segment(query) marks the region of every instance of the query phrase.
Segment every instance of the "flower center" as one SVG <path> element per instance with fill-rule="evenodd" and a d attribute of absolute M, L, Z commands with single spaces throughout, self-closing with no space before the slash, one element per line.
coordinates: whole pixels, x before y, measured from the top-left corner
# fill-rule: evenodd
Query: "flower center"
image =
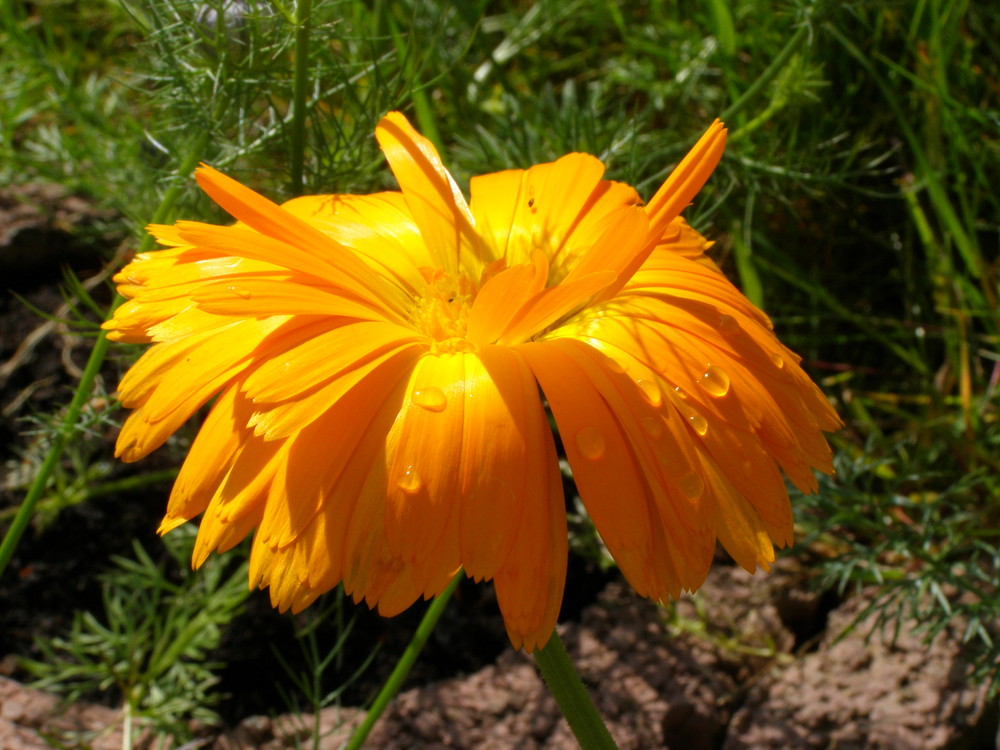
<path fill-rule="evenodd" d="M 475 346 L 466 340 L 469 313 L 477 291 L 475 285 L 464 275 L 452 275 L 440 269 L 420 268 L 427 283 L 422 296 L 417 299 L 413 316 L 414 327 L 431 340 L 431 353 L 464 352 L 475 351 Z"/>

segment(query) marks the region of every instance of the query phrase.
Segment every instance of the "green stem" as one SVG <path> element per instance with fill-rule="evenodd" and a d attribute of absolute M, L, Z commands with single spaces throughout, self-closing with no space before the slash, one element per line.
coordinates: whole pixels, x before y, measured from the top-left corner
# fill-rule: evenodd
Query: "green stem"
<path fill-rule="evenodd" d="M 399 690 L 440 617 L 464 573 L 460 569 L 445 590 L 432 601 L 414 635 L 390 676 L 385 682 L 362 723 L 354 733 L 344 750 L 359 750 L 362 746 L 371 730 L 389 703 Z"/>
<path fill-rule="evenodd" d="M 295 39 L 293 93 L 291 129 L 291 188 L 293 195 L 298 196 L 303 193 L 304 185 L 305 122 L 308 79 L 310 28 L 312 0 L 298 0 L 295 13 Z"/>
<path fill-rule="evenodd" d="M 101 331 L 92 350 L 82 376 L 43 462 L 0 545 L 0 576 L 2 576 L 13 555 L 16 548 L 34 513 L 35 508 L 47 487 L 49 479 L 60 459 L 66 444 L 74 434 L 82 409 L 91 396 L 94 382 L 98 376 L 109 346 L 105 333 Z M 177 180 L 166 192 L 152 219 L 152 223 L 162 223 L 172 210 L 184 189 L 184 185 Z M 203 132 L 196 140 L 188 155 L 178 168 L 177 175 L 188 175 L 197 164 L 208 141 L 208 132 Z M 153 246 L 153 237 L 147 234 L 139 244 L 138 252 L 144 252 Z M 111 312 L 122 300 L 116 294 L 111 306 Z"/>
<path fill-rule="evenodd" d="M 585 688 L 557 632 L 553 630 L 553 634 L 544 648 L 534 651 L 535 660 L 544 679 L 583 750 L 617 750 L 616 745 Z"/>
<path fill-rule="evenodd" d="M 809 35 L 809 25 L 804 23 L 796 32 L 767 68 L 739 98 L 723 112 L 720 118 L 723 122 L 727 122 L 746 107 L 748 103 L 763 91 L 778 74 L 791 57 L 797 52 L 799 48 Z"/>

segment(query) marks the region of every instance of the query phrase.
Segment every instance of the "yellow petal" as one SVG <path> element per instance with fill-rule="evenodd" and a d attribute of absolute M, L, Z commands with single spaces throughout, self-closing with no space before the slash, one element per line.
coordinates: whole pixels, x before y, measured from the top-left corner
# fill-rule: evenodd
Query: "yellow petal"
<path fill-rule="evenodd" d="M 505 246 L 506 253 L 495 257 L 506 257 L 510 265 L 529 263 L 534 249 L 542 249 L 551 261 L 557 261 L 578 223 L 588 217 L 587 209 L 604 172 L 604 167 L 598 159 L 586 154 L 575 153 L 563 156 L 555 162 L 533 166 L 527 170 L 510 171 L 474 177 L 470 182 L 472 206 L 477 223 L 482 221 L 484 234 L 491 239 L 495 252 Z"/>
<path fill-rule="evenodd" d="M 119 388 L 121 401 L 126 406 L 139 406 L 129 417 L 119 435 L 115 453 L 125 461 L 135 461 L 156 448 L 214 394 L 241 373 L 249 364 L 249 355 L 264 339 L 267 334 L 282 323 L 283 319 L 242 320 L 220 330 L 212 330 L 177 342 L 157 344 L 144 355 L 125 376 Z"/>
<path fill-rule="evenodd" d="M 481 256 L 481 241 L 475 231 L 471 214 L 465 200 L 450 173 L 445 169 L 433 144 L 414 130 L 406 118 L 399 112 L 389 112 L 376 127 L 376 137 L 401 188 L 410 212 L 420 231 L 429 253 L 435 260 L 434 266 L 455 273 L 475 260 L 475 269 Z"/>
<path fill-rule="evenodd" d="M 281 205 L 283 209 L 304 219 L 338 243 L 359 253 L 377 271 L 394 279 L 412 292 L 422 286 L 421 267 L 433 267 L 435 262 L 410 212 L 403 194 L 396 192 L 387 192 L 370 195 L 323 195 L 298 197 Z"/>
<path fill-rule="evenodd" d="M 196 171 L 197 183 L 214 201 L 265 239 L 265 244 L 283 243 L 297 249 L 296 260 L 318 259 L 338 277 L 345 276 L 355 282 L 357 287 L 368 291 L 367 300 L 372 303 L 384 304 L 396 310 L 404 310 L 405 304 L 398 292 L 375 274 L 355 255 L 339 245 L 318 229 L 248 188 L 207 166 L 203 166 Z M 240 227 L 230 227 L 228 232 L 237 234 L 250 245 L 249 231 Z"/>
<path fill-rule="evenodd" d="M 279 403 L 315 390 L 333 378 L 373 360 L 377 357 L 406 344 L 418 342 L 422 339 L 410 329 L 379 321 L 347 321 L 337 326 L 328 320 L 320 319 L 296 332 L 294 337 L 285 338 L 288 345 L 258 366 L 246 379 L 243 390 L 257 404 Z"/>
<path fill-rule="evenodd" d="M 350 391 L 367 380 L 376 382 L 394 372 L 411 367 L 423 352 L 423 347 L 416 344 L 404 344 L 363 362 L 358 363 L 309 392 L 273 405 L 261 404 L 252 416 L 250 424 L 254 427 L 255 433 L 267 440 L 274 440 L 286 437 L 298 431 L 331 408 Z"/>
<path fill-rule="evenodd" d="M 216 401 L 201 427 L 190 448 L 171 491 L 166 514 L 157 533 L 163 534 L 191 519 L 205 510 L 215 491 L 216 486 L 227 471 L 239 447 L 249 435 L 246 425 L 250 414 L 244 402 L 237 398 L 238 385 L 234 384 L 224 390 Z"/>

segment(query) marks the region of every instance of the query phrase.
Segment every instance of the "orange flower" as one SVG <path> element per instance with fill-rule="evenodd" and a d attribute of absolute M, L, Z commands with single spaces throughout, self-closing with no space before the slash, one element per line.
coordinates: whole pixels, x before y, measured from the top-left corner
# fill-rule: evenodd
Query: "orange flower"
<path fill-rule="evenodd" d="M 468 204 L 432 146 L 397 112 L 383 119 L 375 132 L 402 192 L 301 197 L 279 206 L 206 166 L 197 172 L 198 183 L 238 223 L 225 227 L 186 221 L 149 229 L 167 249 L 139 255 L 115 278 L 126 301 L 105 326 L 114 340 L 154 343 L 126 375 L 119 388 L 122 404 L 133 409 L 118 440 L 118 455 L 131 462 L 151 452 L 213 396 L 217 397 L 176 480 L 161 533 L 203 514 L 193 560 L 198 567 L 212 550 L 228 550 L 254 529 L 250 585 L 270 586 L 273 604 L 298 611 L 342 580 L 346 592 L 389 616 L 441 591 L 461 566 L 474 579 L 492 579 L 512 643 L 529 651 L 545 644 L 555 625 L 564 587 L 567 537 L 561 475 L 543 397 L 553 414 L 582 499 L 611 554 L 639 593 L 661 601 L 702 584 L 718 538 L 739 564 L 751 571 L 774 561 L 773 547 L 792 540 L 792 519 L 781 469 L 802 491 L 816 490 L 812 468 L 830 472 L 831 456 L 821 432 L 840 425 L 827 401 L 773 334 L 769 320 L 733 287 L 703 254 L 709 243 L 678 217 L 722 156 L 726 130 L 716 121 L 646 206 L 630 186 L 601 179 L 605 168 L 595 157 L 573 153 L 551 163 L 472 178 Z"/>

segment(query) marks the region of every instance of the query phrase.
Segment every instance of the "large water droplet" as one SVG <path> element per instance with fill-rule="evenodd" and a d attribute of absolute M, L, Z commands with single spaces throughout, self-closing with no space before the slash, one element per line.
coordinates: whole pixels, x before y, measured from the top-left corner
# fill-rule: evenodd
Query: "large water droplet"
<path fill-rule="evenodd" d="M 228 291 L 243 299 L 250 299 L 252 295 L 248 289 L 235 285 L 231 285 L 226 287 Z"/>
<path fill-rule="evenodd" d="M 402 492 L 412 495 L 419 492 L 422 486 L 422 482 L 414 466 L 410 465 L 403 472 L 397 481 L 397 485 Z"/>
<path fill-rule="evenodd" d="M 689 473 L 678 480 L 678 485 L 683 494 L 690 499 L 696 499 L 701 496 L 704 491 L 704 482 L 700 475 L 693 473 Z"/>
<path fill-rule="evenodd" d="M 656 408 L 662 403 L 662 395 L 658 386 L 652 381 L 644 379 L 639 379 L 637 383 L 646 401 Z"/>
<path fill-rule="evenodd" d="M 780 369 L 784 367 L 784 360 L 781 355 L 776 352 L 771 352 L 770 357 L 775 366 Z"/>
<path fill-rule="evenodd" d="M 734 334 L 740 330 L 740 326 L 734 317 L 726 314 L 721 314 L 717 324 L 718 330 L 724 335 Z"/>
<path fill-rule="evenodd" d="M 610 356 L 606 356 L 605 363 L 608 369 L 618 374 L 622 374 L 625 373 L 626 369 L 618 360 Z"/>
<path fill-rule="evenodd" d="M 705 435 L 708 429 L 708 424 L 706 419 L 702 416 L 698 414 L 693 414 L 687 418 L 692 426 L 699 435 Z"/>
<path fill-rule="evenodd" d="M 434 387 L 428 387 L 419 389 L 414 391 L 412 397 L 412 401 L 419 406 L 433 412 L 440 412 L 444 410 L 447 404 L 447 398 L 441 389 Z"/>
<path fill-rule="evenodd" d="M 589 426 L 582 429 L 576 434 L 575 441 L 578 449 L 585 458 L 592 460 L 596 460 L 602 457 L 605 451 L 605 439 L 598 429 L 592 426 Z"/>
<path fill-rule="evenodd" d="M 658 416 L 646 416 L 641 419 L 641 424 L 643 429 L 648 435 L 654 439 L 659 439 L 664 433 L 663 419 Z"/>
<path fill-rule="evenodd" d="M 717 398 L 726 395 L 730 387 L 730 379 L 728 375 L 724 370 L 717 366 L 711 365 L 706 370 L 698 382 L 710 395 Z"/>

